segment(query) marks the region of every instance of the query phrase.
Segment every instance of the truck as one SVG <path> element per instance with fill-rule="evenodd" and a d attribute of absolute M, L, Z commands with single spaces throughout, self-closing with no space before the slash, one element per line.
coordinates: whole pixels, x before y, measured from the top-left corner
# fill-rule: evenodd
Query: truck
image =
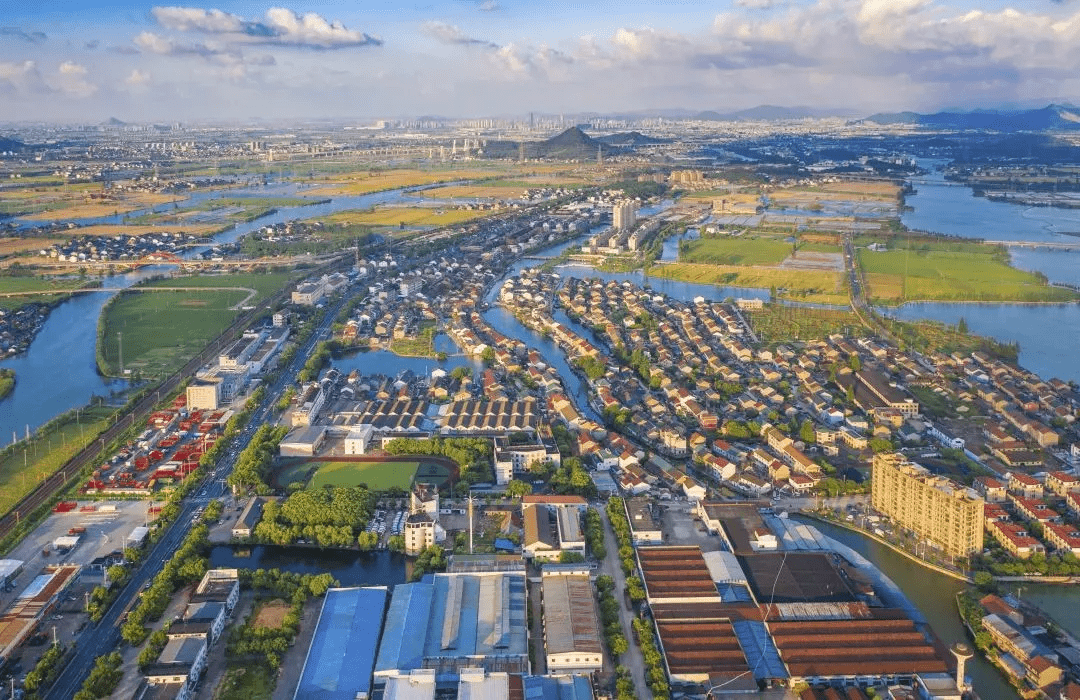
<path fill-rule="evenodd" d="M 86 528 L 81 526 L 77 526 L 69 529 L 68 534 L 71 535 L 78 535 L 85 534 Z"/>

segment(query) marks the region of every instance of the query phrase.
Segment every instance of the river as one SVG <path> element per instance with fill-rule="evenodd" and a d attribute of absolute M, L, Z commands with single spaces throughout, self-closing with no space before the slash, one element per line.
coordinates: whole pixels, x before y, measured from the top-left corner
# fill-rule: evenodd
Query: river
<path fill-rule="evenodd" d="M 876 566 L 896 584 L 927 619 L 936 634 L 946 646 L 959 641 L 970 641 L 956 608 L 955 595 L 967 586 L 962 582 L 937 573 L 918 564 L 875 541 L 858 533 L 830 524 L 794 516 L 794 518 L 818 528 L 822 533 L 852 548 Z M 977 692 L 983 700 L 1018 700 L 1019 696 L 996 668 L 980 656 L 976 656 L 968 665 L 968 673 Z"/>

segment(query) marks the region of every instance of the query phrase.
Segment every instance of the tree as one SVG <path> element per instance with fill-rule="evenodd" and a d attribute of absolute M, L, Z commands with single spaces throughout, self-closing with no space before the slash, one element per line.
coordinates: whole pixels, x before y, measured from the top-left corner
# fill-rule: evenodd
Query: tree
<path fill-rule="evenodd" d="M 806 418 L 801 425 L 799 431 L 800 439 L 807 444 L 813 444 L 816 440 L 816 434 L 813 422 Z"/>
<path fill-rule="evenodd" d="M 525 495 L 531 494 L 532 490 L 532 486 L 526 482 L 516 479 L 512 479 L 506 486 L 505 494 L 509 497 L 514 498 L 519 498 Z"/>
<path fill-rule="evenodd" d="M 961 317 L 958 322 L 957 327 L 957 331 L 962 334 L 968 334 L 969 330 L 968 325 L 965 318 Z"/>
<path fill-rule="evenodd" d="M 403 552 L 405 548 L 405 541 L 403 535 L 393 535 L 387 539 L 387 546 L 390 551 L 395 552 Z"/>
<path fill-rule="evenodd" d="M 614 634 L 608 639 L 609 646 L 612 654 L 616 656 L 620 656 L 628 651 L 628 642 L 624 635 L 620 634 Z"/>

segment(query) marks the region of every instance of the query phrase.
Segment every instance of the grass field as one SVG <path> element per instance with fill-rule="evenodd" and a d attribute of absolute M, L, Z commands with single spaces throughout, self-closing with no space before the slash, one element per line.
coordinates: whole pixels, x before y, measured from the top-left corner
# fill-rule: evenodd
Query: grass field
<path fill-rule="evenodd" d="M 46 195 L 36 198 L 24 199 L 23 203 L 32 211 L 24 218 L 35 221 L 47 221 L 99 217 L 125 213 L 177 200 L 175 195 L 144 193 L 136 193 L 121 195 L 107 199 L 92 199 L 80 193 L 64 192 L 57 190 L 53 196 Z"/>
<path fill-rule="evenodd" d="M 305 194 L 316 196 L 349 195 L 357 195 L 404 187 L 482 178 L 488 178 L 498 175 L 498 170 L 471 169 L 403 170 L 377 171 L 353 173 L 332 179 L 324 184 L 305 191 Z"/>
<path fill-rule="evenodd" d="M 29 445 L 21 443 L 0 453 L 0 513 L 5 513 L 46 476 L 54 472 L 90 442 L 107 426 L 114 410 L 106 407 L 83 408 L 77 418 L 74 413 L 62 417 L 57 424 L 40 430 Z"/>
<path fill-rule="evenodd" d="M 799 187 L 775 189 L 769 192 L 770 201 L 779 202 L 786 202 L 791 200 L 802 201 L 815 199 L 830 201 L 875 201 L 890 202 L 895 201 L 899 193 L 899 186 L 886 182 L 833 182 L 811 187 Z"/>
<path fill-rule="evenodd" d="M 790 243 L 774 238 L 728 237 L 716 238 L 708 237 L 687 242 L 684 250 L 680 252 L 679 261 L 689 263 L 742 266 L 759 265 L 776 265 L 783 261 L 791 252 L 792 247 Z"/>
<path fill-rule="evenodd" d="M 230 665 L 227 670 L 214 696 L 214 700 L 271 700 L 277 677 L 261 664 L 252 663 L 243 665 Z"/>
<path fill-rule="evenodd" d="M 293 277 L 295 273 L 278 272 L 265 274 L 209 275 L 170 278 L 153 282 L 148 286 L 185 287 L 236 287 L 231 290 L 139 292 L 121 294 L 106 306 L 99 326 L 98 349 L 98 364 L 103 373 L 114 376 L 120 374 L 120 343 L 123 343 L 123 368 L 147 376 L 163 376 L 179 368 L 232 323 L 242 310 L 232 308 L 242 302 L 254 304 L 282 287 Z M 256 297 L 249 299 L 249 289 L 256 290 Z"/>
<path fill-rule="evenodd" d="M 869 297 L 879 303 L 894 304 L 915 300 L 1053 302 L 1075 300 L 1077 295 L 1069 290 L 1048 286 L 1034 274 L 1011 267 L 1006 254 L 997 246 L 971 243 L 912 240 L 897 241 L 904 248 L 878 252 L 861 249 L 857 252 L 858 262 L 866 276 Z"/>
<path fill-rule="evenodd" d="M 491 215 L 494 212 L 488 211 L 431 207 L 391 207 L 387 206 L 366 210 L 348 210 L 318 219 L 326 224 L 374 226 L 388 226 L 395 227 L 402 223 L 409 227 L 429 226 L 434 227 L 452 225 Z"/>
<path fill-rule="evenodd" d="M 308 484 L 308 488 L 320 488 L 324 486 L 357 486 L 365 483 L 369 489 L 375 491 L 384 491 L 395 486 L 404 490 L 409 489 L 420 462 L 351 463 L 347 462 L 329 462 L 319 464 L 317 470 Z"/>
<path fill-rule="evenodd" d="M 666 278 L 695 283 L 742 287 L 776 288 L 779 297 L 808 302 L 845 305 L 850 302 L 844 273 L 820 271 L 787 270 L 769 267 L 747 267 L 741 266 L 677 263 L 651 266 L 648 271 L 649 276 Z"/>

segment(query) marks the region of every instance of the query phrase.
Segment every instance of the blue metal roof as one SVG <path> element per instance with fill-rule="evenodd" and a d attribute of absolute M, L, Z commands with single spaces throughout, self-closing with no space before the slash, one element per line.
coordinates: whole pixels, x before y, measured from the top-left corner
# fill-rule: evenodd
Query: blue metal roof
<path fill-rule="evenodd" d="M 422 667 L 425 635 L 431 616 L 431 607 L 434 587 L 424 577 L 425 581 L 395 586 L 388 613 L 376 664 L 376 670 L 383 671 L 398 669 L 413 669 Z"/>
<path fill-rule="evenodd" d="M 298 700 L 353 700 L 359 692 L 370 693 L 372 673 L 388 592 L 385 587 L 330 589 L 326 595 L 314 635 L 294 698 Z"/>
<path fill-rule="evenodd" d="M 525 700 L 592 700 L 594 696 L 588 675 L 576 674 L 571 676 L 524 676 L 522 680 Z"/>
<path fill-rule="evenodd" d="M 780 679 L 789 677 L 786 668 L 780 658 L 774 643 L 763 622 L 744 620 L 731 622 L 738 640 L 756 680 L 769 679 Z"/>

